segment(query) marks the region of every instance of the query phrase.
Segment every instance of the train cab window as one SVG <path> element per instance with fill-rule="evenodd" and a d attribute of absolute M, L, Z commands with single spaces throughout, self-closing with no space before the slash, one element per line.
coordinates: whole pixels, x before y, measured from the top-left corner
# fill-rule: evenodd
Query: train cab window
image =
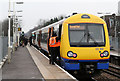
<path fill-rule="evenodd" d="M 105 39 L 104 28 L 102 24 L 98 24 L 88 23 L 79 23 L 77 24 L 69 24 L 69 34 L 70 46 L 75 47 L 73 46 L 78 47 L 85 47 L 94 46 L 92 47 L 96 46 L 94 47 L 99 46 L 105 46 Z"/>

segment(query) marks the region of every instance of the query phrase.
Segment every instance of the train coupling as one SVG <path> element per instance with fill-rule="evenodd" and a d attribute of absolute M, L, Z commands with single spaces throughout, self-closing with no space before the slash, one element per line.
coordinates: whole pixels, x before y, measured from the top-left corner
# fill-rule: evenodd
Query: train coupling
<path fill-rule="evenodd" d="M 93 74 L 94 72 L 94 65 L 86 65 L 86 73 L 89 74 Z"/>

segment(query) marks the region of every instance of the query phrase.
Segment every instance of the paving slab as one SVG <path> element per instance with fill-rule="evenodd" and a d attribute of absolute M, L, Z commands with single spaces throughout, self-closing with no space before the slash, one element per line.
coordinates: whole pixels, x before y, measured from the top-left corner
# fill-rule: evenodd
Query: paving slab
<path fill-rule="evenodd" d="M 12 54 L 12 57 L 11 62 L 9 65 L 8 62 L 6 62 L 2 69 L 2 79 L 43 79 L 43 77 L 38 69 L 31 56 L 29 53 L 28 49 L 25 47 L 20 47 L 16 50 L 18 51 L 15 51 L 15 54 Z"/>

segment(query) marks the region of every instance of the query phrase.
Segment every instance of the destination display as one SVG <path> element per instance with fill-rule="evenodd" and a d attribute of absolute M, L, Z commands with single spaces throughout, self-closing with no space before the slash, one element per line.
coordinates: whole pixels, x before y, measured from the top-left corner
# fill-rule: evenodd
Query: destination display
<path fill-rule="evenodd" d="M 75 25 L 70 25 L 70 27 L 69 25 L 70 29 L 79 30 L 85 30 L 85 26 Z"/>

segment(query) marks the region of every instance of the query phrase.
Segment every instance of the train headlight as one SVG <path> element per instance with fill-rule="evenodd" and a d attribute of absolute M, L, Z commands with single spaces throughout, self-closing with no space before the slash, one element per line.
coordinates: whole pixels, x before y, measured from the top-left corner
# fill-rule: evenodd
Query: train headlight
<path fill-rule="evenodd" d="M 104 51 L 103 54 L 104 57 L 107 57 L 109 55 L 108 51 Z"/>
<path fill-rule="evenodd" d="M 109 52 L 107 51 L 105 51 L 99 55 L 102 57 L 107 57 L 109 54 Z"/>
<path fill-rule="evenodd" d="M 70 57 L 76 58 L 77 56 L 77 54 L 72 52 L 73 51 L 68 51 L 67 56 Z"/>
<path fill-rule="evenodd" d="M 68 57 L 73 57 L 73 52 L 71 51 L 70 50 L 67 54 Z"/>

